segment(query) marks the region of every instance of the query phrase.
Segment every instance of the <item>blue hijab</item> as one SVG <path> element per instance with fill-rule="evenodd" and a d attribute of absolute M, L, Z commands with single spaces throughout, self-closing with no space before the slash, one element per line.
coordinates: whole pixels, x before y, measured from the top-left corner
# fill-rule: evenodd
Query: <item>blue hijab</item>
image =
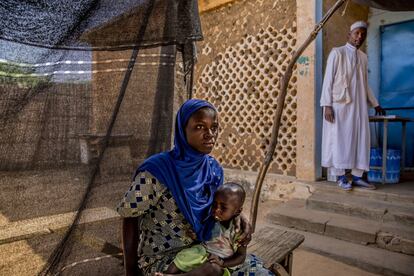
<path fill-rule="evenodd" d="M 180 210 L 183 214 L 185 218 L 192 226 L 197 236 L 197 240 L 204 241 L 210 240 L 211 235 L 211 231 L 214 225 L 214 220 L 210 213 L 215 191 L 223 182 L 223 170 L 219 163 L 212 157 L 194 150 L 187 142 L 185 135 L 185 128 L 190 116 L 200 109 L 206 107 L 216 110 L 214 106 L 207 101 L 195 99 L 192 99 L 185 102 L 180 108 L 177 114 L 175 130 L 174 147 L 171 151 L 157 154 L 145 160 L 143 164 L 139 166 L 133 178 L 140 172 L 148 171 L 170 190 Z"/>

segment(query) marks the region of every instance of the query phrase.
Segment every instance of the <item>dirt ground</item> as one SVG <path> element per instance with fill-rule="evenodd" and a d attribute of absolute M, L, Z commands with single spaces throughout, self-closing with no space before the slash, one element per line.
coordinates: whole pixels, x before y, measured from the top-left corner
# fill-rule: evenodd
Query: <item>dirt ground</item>
<path fill-rule="evenodd" d="M 75 211 L 85 190 L 87 175 L 85 168 L 71 168 L 64 170 L 13 172 L 0 172 L 0 237 L 4 236 L 4 232 L 12 223 L 25 226 L 40 217 L 49 217 Z M 29 236 L 24 239 L 20 238 L 13 242 L 0 242 L 0 275 L 36 275 L 47 260 L 49 255 L 58 243 L 62 236 L 63 230 L 48 229 L 51 230 L 40 235 Z M 71 242 L 70 251 L 64 251 L 68 256 L 65 263 L 70 264 L 77 261 L 104 255 L 109 252 L 108 245 L 120 245 L 120 220 L 114 218 L 82 225 L 81 230 Z M 293 276 L 327 275 L 343 276 L 348 275 L 359 276 L 373 276 L 375 275 L 314 253 L 299 248 L 294 251 Z M 92 189 L 91 199 L 86 208 L 103 208 L 114 209 L 117 203 L 129 185 L 129 175 L 118 179 L 101 181 Z M 122 275 L 122 265 L 119 259 L 111 257 L 95 260 L 66 269 L 64 275 Z M 260 203 L 257 229 L 266 224 L 265 215 L 280 202 L 276 201 L 268 201 Z M 248 216 L 250 200 L 247 198 L 244 211 Z M 16 225 L 16 232 L 20 231 Z"/>

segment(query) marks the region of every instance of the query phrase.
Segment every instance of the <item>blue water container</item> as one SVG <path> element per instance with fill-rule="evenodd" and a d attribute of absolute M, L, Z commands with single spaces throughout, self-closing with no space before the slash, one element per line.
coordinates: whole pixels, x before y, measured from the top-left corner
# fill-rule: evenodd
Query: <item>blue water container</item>
<path fill-rule="evenodd" d="M 400 150 L 392 149 L 388 149 L 387 152 L 387 162 L 386 179 L 386 183 L 398 183 L 400 178 L 400 168 L 401 156 L 401 152 Z"/>
<path fill-rule="evenodd" d="M 400 176 L 400 171 L 401 151 L 396 149 L 387 149 L 387 165 L 386 176 L 385 183 L 398 183 Z M 374 166 L 381 167 L 382 165 L 382 149 L 378 148 L 371 148 L 370 157 L 370 166 Z M 367 177 L 369 182 L 382 182 L 382 171 L 375 169 L 371 169 L 368 173 Z"/>
<path fill-rule="evenodd" d="M 374 166 L 381 167 L 382 165 L 382 149 L 378 148 L 371 148 L 370 153 L 370 166 Z M 382 174 L 381 170 L 374 169 L 370 169 L 367 174 L 367 178 L 369 182 L 381 182 L 382 180 Z"/>

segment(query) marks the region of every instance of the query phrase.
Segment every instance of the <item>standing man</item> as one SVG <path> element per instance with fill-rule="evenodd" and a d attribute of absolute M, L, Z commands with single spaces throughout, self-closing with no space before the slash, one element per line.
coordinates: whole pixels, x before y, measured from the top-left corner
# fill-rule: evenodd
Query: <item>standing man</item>
<path fill-rule="evenodd" d="M 375 108 L 376 113 L 385 114 L 368 86 L 367 67 L 367 55 L 359 50 L 367 35 L 367 24 L 363 21 L 358 21 L 351 25 L 346 45 L 337 48 L 333 48 L 328 58 L 320 103 L 323 108 L 324 115 L 322 139 L 322 166 L 329 168 L 332 174 L 338 176 L 338 186 L 344 190 L 350 191 L 353 185 L 369 189 L 375 189 L 375 186 L 361 179 L 363 172 L 369 170 L 370 141 L 370 133 L 368 113 L 369 105 Z M 345 175 L 345 169 L 352 169 L 352 182 L 348 181 Z"/>

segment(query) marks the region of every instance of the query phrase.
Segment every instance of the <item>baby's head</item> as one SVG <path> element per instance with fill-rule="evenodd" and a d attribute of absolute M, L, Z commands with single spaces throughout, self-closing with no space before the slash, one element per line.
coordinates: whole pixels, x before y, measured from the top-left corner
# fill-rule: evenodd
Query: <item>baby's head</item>
<path fill-rule="evenodd" d="M 242 186 L 236 183 L 232 182 L 227 182 L 218 188 L 214 196 L 214 201 L 212 210 L 212 214 L 217 221 L 228 221 L 232 219 L 241 213 L 243 205 L 245 198 L 245 192 Z"/>

